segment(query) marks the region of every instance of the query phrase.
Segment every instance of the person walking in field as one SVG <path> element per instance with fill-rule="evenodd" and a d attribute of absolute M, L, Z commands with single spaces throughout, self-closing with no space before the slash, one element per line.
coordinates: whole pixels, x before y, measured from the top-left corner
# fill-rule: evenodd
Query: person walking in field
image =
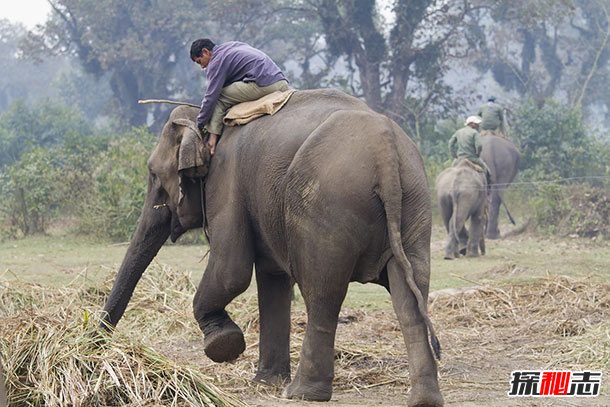
<path fill-rule="evenodd" d="M 207 145 L 212 156 L 223 129 L 223 118 L 227 110 L 238 103 L 256 100 L 276 91 L 285 91 L 289 89 L 288 82 L 281 69 L 265 53 L 242 42 L 232 41 L 217 45 L 209 39 L 198 39 L 191 44 L 190 56 L 193 61 L 201 66 L 206 72 L 208 84 L 197 120 L 197 126 L 201 131 L 206 130 L 209 134 Z"/>

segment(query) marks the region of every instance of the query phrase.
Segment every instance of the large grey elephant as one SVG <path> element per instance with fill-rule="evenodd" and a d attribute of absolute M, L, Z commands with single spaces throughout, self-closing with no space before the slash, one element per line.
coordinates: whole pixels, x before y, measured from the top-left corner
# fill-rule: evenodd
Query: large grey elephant
<path fill-rule="evenodd" d="M 194 121 L 199 109 L 182 106 L 174 109 L 148 162 L 149 171 L 148 190 L 140 220 L 105 306 L 109 325 L 116 326 L 141 275 L 169 236 L 173 242 L 188 229 L 200 227 L 205 222 L 210 244 L 209 262 L 194 298 L 194 316 L 204 334 L 204 351 L 215 362 L 231 361 L 245 350 L 243 333 L 224 310 L 228 303 L 248 288 L 255 265 L 260 317 L 259 362 L 255 380 L 267 383 L 279 383 L 291 380 L 289 347 L 291 292 L 294 281 L 299 285 L 307 310 L 308 321 L 296 376 L 284 391 L 284 397 L 323 401 L 331 399 L 334 370 L 334 344 L 338 315 L 350 281 L 379 283 L 391 292 L 391 297 L 406 343 L 412 387 L 408 401 L 410 405 L 442 406 L 435 357 L 440 357 L 440 347 L 427 313 L 430 267 L 430 241 L 431 225 L 430 198 L 423 163 L 415 145 L 393 121 L 369 109 L 363 102 L 334 90 L 297 91 L 285 107 L 273 116 L 262 117 L 244 127 L 226 128 L 208 168 L 198 166 L 209 161 Z M 201 181 L 193 176 L 206 175 L 203 190 Z M 204 161 L 192 153 L 206 154 Z"/>
<path fill-rule="evenodd" d="M 443 222 L 448 233 L 444 258 L 450 260 L 458 256 L 465 249 L 466 256 L 477 257 L 481 248 L 481 254 L 485 254 L 485 243 L 484 238 L 487 209 L 487 195 L 486 190 L 487 186 L 485 173 L 475 170 L 465 158 L 455 166 L 450 167 L 441 172 L 437 178 L 436 183 L 437 196 Z M 466 229 L 466 223 L 470 219 L 470 228 Z"/>
<path fill-rule="evenodd" d="M 489 168 L 491 177 L 490 183 L 491 191 L 488 221 L 486 233 L 486 237 L 490 239 L 496 239 L 500 237 L 500 232 L 498 226 L 498 221 L 499 209 L 502 202 L 504 190 L 512 183 L 517 173 L 520 159 L 520 154 L 518 150 L 512 142 L 504 138 L 496 136 L 489 135 L 481 137 L 482 150 L 480 156 L 485 162 Z"/>

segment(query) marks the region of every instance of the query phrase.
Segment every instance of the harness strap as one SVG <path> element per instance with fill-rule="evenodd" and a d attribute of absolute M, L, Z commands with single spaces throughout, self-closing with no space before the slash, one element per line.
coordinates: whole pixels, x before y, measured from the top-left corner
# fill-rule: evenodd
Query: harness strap
<path fill-rule="evenodd" d="M 203 179 L 204 178 L 199 178 L 201 199 L 202 211 L 203 223 L 202 225 L 205 236 L 209 244 L 210 240 L 208 230 L 208 224 L 207 217 L 206 204 L 204 188 L 205 188 L 205 183 Z"/>

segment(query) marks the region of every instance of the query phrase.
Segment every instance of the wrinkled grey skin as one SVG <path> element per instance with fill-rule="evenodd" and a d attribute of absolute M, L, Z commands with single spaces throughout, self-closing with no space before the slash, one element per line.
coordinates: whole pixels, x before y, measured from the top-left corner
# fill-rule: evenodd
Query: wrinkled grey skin
<path fill-rule="evenodd" d="M 360 101 L 335 90 L 297 91 L 281 111 L 243 126 L 226 128 L 211 162 L 205 188 L 205 205 L 210 243 L 210 258 L 194 299 L 194 316 L 204 334 L 205 354 L 217 363 L 237 358 L 246 347 L 241 329 L 226 315 L 225 306 L 249 287 L 254 264 L 256 272 L 260 319 L 259 361 L 255 381 L 276 384 L 291 381 L 289 348 L 291 288 L 297 282 L 307 308 L 308 322 L 296 375 L 284 391 L 284 397 L 323 401 L 331 399 L 334 368 L 334 344 L 338 315 L 350 281 L 379 283 L 389 290 L 407 348 L 412 385 L 408 405 L 442 406 L 443 400 L 439 390 L 433 347 L 438 356 L 440 349 L 426 311 L 430 272 L 430 243 L 431 223 L 430 200 L 423 162 L 414 144 L 392 120 L 375 113 Z M 178 107 L 173 111 L 150 158 L 148 191 L 140 221 L 105 307 L 110 326 L 118 324 L 138 280 L 168 236 L 174 241 L 187 229 L 200 227 L 202 220 L 199 183 L 183 178 L 184 198 L 180 200 L 178 167 L 184 140 L 197 140 L 192 125 L 184 125 L 184 119 L 195 120 L 198 108 Z"/>
<path fill-rule="evenodd" d="M 439 174 L 436 181 L 437 198 L 443 221 L 448 234 L 444 258 L 450 260 L 459 257 L 460 253 L 465 254 L 470 257 L 479 257 L 479 247 L 482 254 L 485 254 L 485 244 L 484 240 L 487 204 L 486 183 L 485 174 L 475 170 L 462 162 L 456 166 L 450 167 Z M 470 219 L 470 228 L 466 229 L 466 223 Z"/>
<path fill-rule="evenodd" d="M 518 171 L 520 157 L 520 153 L 513 143 L 506 139 L 496 136 L 481 136 L 482 150 L 480 156 L 485 162 L 489 168 L 491 176 L 491 192 L 486 237 L 490 239 L 496 239 L 500 237 L 500 232 L 498 228 L 498 222 L 499 208 L 502 202 L 502 198 L 504 191 L 513 181 Z"/>

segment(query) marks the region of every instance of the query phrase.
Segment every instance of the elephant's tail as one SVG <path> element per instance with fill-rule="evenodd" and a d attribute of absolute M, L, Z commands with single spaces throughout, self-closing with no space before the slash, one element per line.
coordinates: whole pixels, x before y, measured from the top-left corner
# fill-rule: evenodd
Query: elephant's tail
<path fill-rule="evenodd" d="M 405 252 L 402 242 L 401 226 L 403 193 L 406 191 L 413 194 L 412 201 L 413 206 L 428 199 L 428 189 L 424 179 L 420 184 L 413 180 L 413 189 L 403 186 L 401 180 L 401 171 L 405 171 L 399 159 L 396 147 L 390 139 L 385 143 L 386 150 L 383 156 L 391 158 L 379 168 L 380 176 L 379 195 L 384 207 L 386 215 L 389 241 L 394 258 L 404 273 L 408 287 L 415 297 L 418 310 L 426 325 L 430 336 L 430 344 L 437 360 L 441 359 L 441 346 L 427 312 L 427 306 L 421 291 L 415 281 L 413 268 Z M 417 234 L 417 227 L 423 227 L 424 222 L 419 222 L 415 219 L 414 234 Z"/>
<path fill-rule="evenodd" d="M 461 227 L 458 228 L 460 222 L 458 222 L 460 212 L 459 211 L 459 203 L 460 199 L 459 194 L 456 183 L 457 177 L 453 182 L 451 193 L 452 199 L 452 215 L 450 219 L 450 232 L 453 232 L 453 239 L 458 242 L 458 247 L 460 241 L 459 232 L 461 229 Z"/>
<path fill-rule="evenodd" d="M 402 244 L 400 228 L 400 223 L 392 221 L 388 218 L 388 226 L 390 245 L 395 259 L 399 265 L 405 272 L 406 280 L 409 288 L 416 298 L 419 311 L 428 329 L 430 336 L 431 346 L 437 359 L 441 360 L 441 346 L 430 319 L 428 315 L 425 302 L 423 296 L 414 279 L 413 269 L 404 251 Z"/>
<path fill-rule="evenodd" d="M 516 225 L 516 222 L 509 211 L 509 210 L 502 196 L 500 196 L 500 198 L 501 202 L 512 225 Z"/>

